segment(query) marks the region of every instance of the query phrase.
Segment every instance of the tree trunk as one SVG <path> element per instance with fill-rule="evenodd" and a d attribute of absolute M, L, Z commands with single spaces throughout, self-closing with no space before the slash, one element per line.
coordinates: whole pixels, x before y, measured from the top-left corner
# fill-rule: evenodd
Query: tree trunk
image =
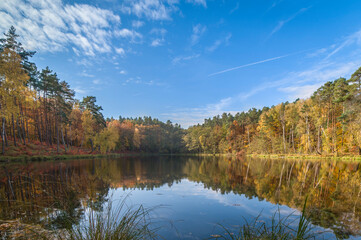
<path fill-rule="evenodd" d="M 283 137 L 283 143 L 284 151 L 284 155 L 286 152 L 286 146 L 285 131 L 285 125 L 283 121 L 282 123 Z"/>
<path fill-rule="evenodd" d="M 250 138 L 249 127 L 247 127 L 247 133 L 248 141 L 248 145 L 250 145 Z"/>
<path fill-rule="evenodd" d="M 67 148 L 69 148 L 69 141 L 67 133 L 67 129 L 65 126 L 65 139 Z"/>
<path fill-rule="evenodd" d="M 317 144 L 317 151 L 320 155 L 322 154 L 321 147 L 321 127 L 318 127 L 318 132 L 317 139 L 318 137 Z"/>
<path fill-rule="evenodd" d="M 29 127 L 27 119 L 25 122 L 26 124 L 25 128 L 26 126 L 26 133 L 28 141 L 29 142 L 30 141 L 29 132 Z M 27 116 L 27 114 L 26 109 L 27 109 L 25 106 L 25 116 Z"/>
<path fill-rule="evenodd" d="M 9 146 L 8 141 L 8 139 L 6 129 L 6 120 L 7 119 L 3 118 L 4 120 L 5 128 L 4 129 L 5 143 L 6 147 L 8 147 Z"/>
<path fill-rule="evenodd" d="M 14 117 L 12 113 L 12 121 L 13 135 L 14 146 L 17 146 L 16 140 L 15 129 Z"/>
<path fill-rule="evenodd" d="M 22 121 L 20 120 L 22 119 L 19 119 L 20 123 L 18 123 L 19 129 L 20 130 L 22 130 L 18 132 L 21 133 L 21 137 L 22 135 L 24 145 L 26 145 L 26 140 L 25 131 L 23 127 L 24 126 Z"/>
<path fill-rule="evenodd" d="M 93 143 L 92 139 L 89 139 L 91 146 L 91 154 L 94 150 L 93 147 Z"/>
<path fill-rule="evenodd" d="M 70 130 L 69 128 L 70 132 L 70 146 L 73 146 L 72 137 L 72 128 L 70 124 Z"/>
<path fill-rule="evenodd" d="M 308 144 L 307 149 L 308 152 L 307 153 L 311 152 L 311 148 L 310 137 L 310 129 L 309 124 L 308 115 L 306 115 L 306 121 L 307 137 L 307 146 Z"/>
<path fill-rule="evenodd" d="M 42 137 L 41 136 L 42 141 L 43 143 L 43 141 L 47 143 L 46 133 L 43 122 L 43 117 L 41 114 L 40 119 L 40 125 L 41 129 L 40 129 Z"/>
<path fill-rule="evenodd" d="M 1 131 L 2 141 L 2 153 L 4 156 L 5 152 L 5 119 L 3 116 L 2 121 L 2 127 Z"/>
<path fill-rule="evenodd" d="M 295 150 L 294 137 L 294 131 L 292 127 L 292 145 L 293 151 L 295 154 Z"/>
<path fill-rule="evenodd" d="M 39 117 L 38 112 L 37 110 L 36 118 L 37 122 L 36 126 L 38 131 L 37 130 L 38 134 L 39 140 L 42 144 L 41 128 L 41 124 L 39 120 Z"/>
<path fill-rule="evenodd" d="M 59 125 L 57 119 L 56 120 L 56 125 L 57 139 L 57 153 L 59 153 Z"/>
<path fill-rule="evenodd" d="M 61 128 L 61 134 L 62 140 L 64 147 L 65 152 L 67 152 L 67 147 L 64 139 L 63 128 Z"/>
<path fill-rule="evenodd" d="M 20 126 L 23 138 L 24 145 L 26 145 L 26 136 L 25 131 L 26 133 L 25 129 L 25 125 L 24 123 L 25 119 L 23 111 L 23 108 L 21 103 L 19 103 L 20 111 L 20 115 L 19 119 L 20 123 L 19 126 Z"/>

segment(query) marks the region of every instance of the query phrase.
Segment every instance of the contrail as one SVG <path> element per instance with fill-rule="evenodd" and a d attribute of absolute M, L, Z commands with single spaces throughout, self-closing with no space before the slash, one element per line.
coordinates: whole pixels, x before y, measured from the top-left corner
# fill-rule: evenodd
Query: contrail
<path fill-rule="evenodd" d="M 296 55 L 302 53 L 306 51 L 309 51 L 310 49 L 309 50 L 305 50 L 298 52 L 285 55 L 280 56 L 267 59 L 251 63 L 235 67 L 224 70 L 214 73 L 208 75 L 208 77 L 209 77 L 221 74 L 227 72 L 242 68 L 259 64 L 276 60 L 287 57 L 294 55 Z"/>

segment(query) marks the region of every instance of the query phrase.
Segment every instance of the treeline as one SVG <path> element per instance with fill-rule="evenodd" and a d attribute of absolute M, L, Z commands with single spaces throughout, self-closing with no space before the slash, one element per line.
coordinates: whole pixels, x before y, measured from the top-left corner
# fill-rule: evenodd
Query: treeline
<path fill-rule="evenodd" d="M 303 100 L 298 99 L 292 103 L 287 102 L 279 104 L 270 108 L 266 107 L 261 110 L 252 109 L 247 112 L 238 113 L 234 116 L 225 113 L 221 116 L 217 116 L 206 120 L 203 124 L 190 127 L 184 139 L 189 150 L 194 152 L 215 153 L 245 153 L 268 154 L 318 154 L 323 155 L 354 154 L 361 155 L 361 67 L 349 79 L 341 78 L 326 83 L 315 92 L 310 98 Z"/>
<path fill-rule="evenodd" d="M 169 120 L 165 123 L 151 117 L 135 118 L 104 119 L 101 106 L 97 105 L 95 96 L 87 96 L 80 100 L 75 99 L 75 93 L 66 81 L 60 80 L 56 73 L 47 67 L 40 70 L 30 60 L 35 53 L 24 49 L 21 43 L 17 41 L 18 36 L 13 26 L 0 41 L 0 117 L 1 153 L 6 154 L 8 147 L 37 143 L 55 147 L 58 153 L 64 153 L 74 149 L 85 149 L 89 152 L 130 152 L 177 153 L 183 152 L 200 153 L 229 153 L 238 154 L 247 153 L 270 154 L 361 154 L 361 67 L 349 79 L 341 78 L 324 84 L 308 99 L 282 103 L 276 106 L 266 107 L 260 110 L 254 109 L 234 115 L 225 114 L 208 119 L 202 124 L 195 125 L 186 130 L 177 124 L 172 124 Z"/>
<path fill-rule="evenodd" d="M 21 43 L 17 41 L 18 36 L 14 27 L 10 27 L 4 38 L 0 39 L 0 111 L 1 153 L 6 155 L 6 149 L 10 146 L 26 145 L 37 142 L 51 146 L 56 146 L 58 152 L 66 152 L 73 147 L 89 149 L 89 152 L 98 151 L 103 153 L 111 151 L 135 151 L 173 153 L 184 151 L 183 136 L 183 131 L 178 124 L 173 125 L 170 121 L 166 123 L 147 117 L 135 119 L 104 119 L 101 106 L 97 105 L 95 96 L 84 97 L 81 101 L 74 98 L 75 93 L 66 81 L 60 80 L 56 73 L 47 67 L 39 71 L 36 65 L 29 60 L 35 53 L 24 49 Z"/>
<path fill-rule="evenodd" d="M 179 124 L 172 124 L 169 120 L 165 123 L 155 118 L 148 117 L 130 118 L 125 118 L 119 117 L 119 120 L 107 119 L 107 121 L 112 128 L 118 133 L 119 139 L 116 144 L 115 150 L 126 151 L 130 151 L 154 153 L 169 153 L 169 154 L 185 152 L 186 148 L 183 138 L 185 131 Z"/>

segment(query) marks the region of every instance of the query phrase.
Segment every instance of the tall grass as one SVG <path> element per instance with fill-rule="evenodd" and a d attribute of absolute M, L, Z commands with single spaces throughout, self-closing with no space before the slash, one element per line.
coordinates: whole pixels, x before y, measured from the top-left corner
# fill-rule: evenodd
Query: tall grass
<path fill-rule="evenodd" d="M 105 211 L 96 211 L 91 206 L 83 209 L 86 211 L 86 219 L 81 223 L 69 229 L 47 230 L 39 225 L 33 225 L 21 223 L 19 220 L 5 221 L 0 221 L 0 239 L 28 239 L 45 240 L 49 239 L 66 240 L 136 240 L 155 239 L 157 238 L 156 229 L 151 226 L 152 221 L 149 216 L 149 212 L 152 209 L 146 209 L 142 206 L 136 207 L 128 207 L 125 203 L 125 198 L 114 209 L 113 202 L 109 202 Z"/>
<path fill-rule="evenodd" d="M 105 212 L 98 212 L 90 208 L 87 213 L 88 219 L 83 223 L 67 231 L 65 235 L 60 239 L 81 240 L 131 240 L 154 239 L 157 237 L 156 233 L 156 229 L 152 229 L 149 214 L 150 210 L 146 209 L 142 206 L 135 208 L 128 207 L 123 199 L 116 208 L 113 208 L 113 203 L 109 202 Z"/>
<path fill-rule="evenodd" d="M 312 239 L 316 239 L 315 233 L 312 230 L 310 223 L 306 217 L 306 206 L 307 198 L 306 198 L 297 228 L 297 229 L 292 228 L 291 224 L 295 221 L 290 219 L 291 215 L 282 218 L 279 209 L 272 217 L 270 226 L 265 223 L 266 222 L 259 221 L 260 215 L 251 222 L 249 222 L 245 219 L 246 223 L 235 231 L 233 231 L 229 228 L 222 225 L 220 226 L 224 233 L 219 235 L 212 235 L 212 239 L 239 240 L 295 240 Z"/>

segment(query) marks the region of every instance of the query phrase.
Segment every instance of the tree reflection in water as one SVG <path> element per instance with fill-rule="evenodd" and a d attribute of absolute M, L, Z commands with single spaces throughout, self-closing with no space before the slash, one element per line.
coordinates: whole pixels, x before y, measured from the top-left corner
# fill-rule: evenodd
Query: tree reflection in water
<path fill-rule="evenodd" d="M 256 198 L 276 204 L 283 204 L 296 209 L 301 209 L 306 196 L 308 195 L 309 217 L 313 224 L 333 229 L 337 236 L 342 238 L 352 235 L 361 235 L 361 172 L 359 163 L 349 162 L 327 161 L 283 160 L 211 157 L 162 157 L 132 157 L 120 159 L 78 160 L 73 161 L 20 164 L 3 166 L 0 173 L 0 219 L 19 219 L 24 223 L 41 224 L 49 229 L 69 228 L 74 224 L 78 224 L 84 218 L 83 207 L 90 207 L 96 211 L 101 211 L 108 198 L 109 189 L 114 188 L 151 190 L 166 184 L 170 186 L 186 178 L 192 181 L 203 183 L 206 188 L 218 191 L 223 194 L 231 192 L 244 195 L 248 198 Z"/>

